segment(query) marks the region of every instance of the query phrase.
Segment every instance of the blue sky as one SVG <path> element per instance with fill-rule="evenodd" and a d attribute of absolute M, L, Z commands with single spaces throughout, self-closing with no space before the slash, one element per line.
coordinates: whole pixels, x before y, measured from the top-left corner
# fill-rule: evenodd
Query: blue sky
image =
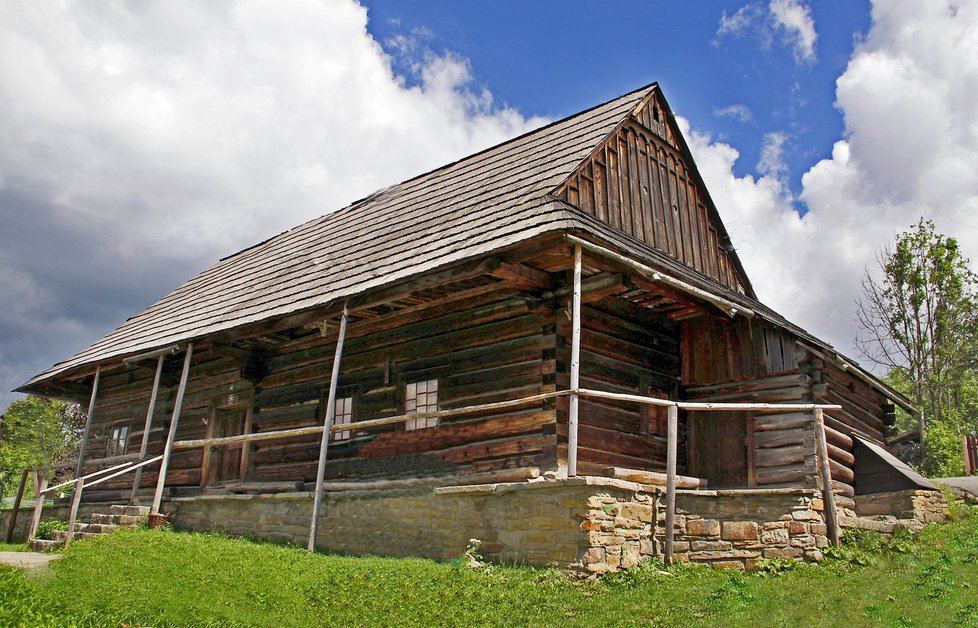
<path fill-rule="evenodd" d="M 770 133 L 786 133 L 783 157 L 792 191 L 799 192 L 801 174 L 817 161 L 830 156 L 833 143 L 843 134 L 843 117 L 835 105 L 835 80 L 844 71 L 854 47 L 870 28 L 869 3 L 861 0 L 823 0 L 808 7 L 818 30 L 813 57 L 797 64 L 793 39 L 782 29 L 773 28 L 767 3 L 674 1 L 578 3 L 504 0 L 489 5 L 471 2 L 368 0 L 369 31 L 393 55 L 396 70 L 412 85 L 419 80 L 412 68 L 413 56 L 405 59 L 391 43 L 408 36 L 438 55 L 452 52 L 470 60 L 474 82 L 490 90 L 496 100 L 528 113 L 559 119 L 639 86 L 658 81 L 675 112 L 691 120 L 696 128 L 736 147 L 742 153 L 734 168 L 739 176 L 756 173 L 764 137 Z M 740 12 L 751 21 L 743 30 L 720 32 L 723 18 L 731 19 Z"/>
<path fill-rule="evenodd" d="M 220 258 L 375 191 L 650 83 L 659 82 L 681 125 L 698 167 L 761 300 L 842 351 L 855 355 L 855 305 L 862 276 L 894 236 L 925 217 L 959 240 L 966 256 L 978 254 L 978 0 L 779 0 L 623 2 L 315 0 L 154 0 L 96 3 L 0 2 L 0 295 L 0 409 L 15 396 L 5 392 L 88 345 Z"/>

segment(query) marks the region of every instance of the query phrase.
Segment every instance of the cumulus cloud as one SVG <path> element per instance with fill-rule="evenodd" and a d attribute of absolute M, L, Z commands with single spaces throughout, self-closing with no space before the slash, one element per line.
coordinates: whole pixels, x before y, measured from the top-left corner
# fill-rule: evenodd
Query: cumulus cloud
<path fill-rule="evenodd" d="M 752 118 L 752 112 L 747 106 L 740 104 L 736 104 L 721 108 L 715 108 L 713 111 L 714 116 L 722 118 L 730 118 L 742 123 L 749 122 Z"/>
<path fill-rule="evenodd" d="M 814 21 L 809 7 L 796 0 L 772 0 L 769 6 L 770 15 L 776 30 L 780 30 L 792 46 L 796 61 L 803 62 L 813 62 L 816 58 L 816 48 L 817 34 Z"/>
<path fill-rule="evenodd" d="M 545 122 L 494 102 L 490 92 L 475 83 L 469 62 L 452 53 L 436 54 L 426 48 L 423 32 L 409 33 L 391 55 L 367 33 L 367 10 L 352 0 L 296 0 L 283 12 L 281 3 L 265 0 L 205 2 L 163 0 L 137 3 L 5 3 L 0 10 L 0 215 L 0 266 L 5 302 L 17 302 L 0 316 L 0 408 L 6 391 L 39 370 L 77 350 L 129 315 L 218 257 L 345 204 L 375 190 L 520 133 Z M 410 78 L 396 72 L 395 65 L 416 73 Z M 51 254 L 40 260 L 37 246 Z"/>
<path fill-rule="evenodd" d="M 692 132 L 692 150 L 762 300 L 844 351 L 854 351 L 854 306 L 863 267 L 871 266 L 877 251 L 924 216 L 934 220 L 938 228 L 959 238 L 965 254 L 978 259 L 978 180 L 973 171 L 978 159 L 978 113 L 973 95 L 978 93 L 978 2 L 876 0 L 873 7 L 873 26 L 864 41 L 857 46 L 845 72 L 837 79 L 837 105 L 845 116 L 846 134 L 835 143 L 831 157 L 816 164 L 803 176 L 800 200 L 808 210 L 802 218 L 772 172 L 763 172 L 759 178 L 734 176 L 733 165 L 738 156 L 732 147 Z"/>
<path fill-rule="evenodd" d="M 760 157 L 756 168 L 758 172 L 765 176 L 772 177 L 781 181 L 787 174 L 787 166 L 784 162 L 784 156 L 785 144 L 788 139 L 788 135 L 784 132 L 780 131 L 765 134 L 763 138 Z"/>

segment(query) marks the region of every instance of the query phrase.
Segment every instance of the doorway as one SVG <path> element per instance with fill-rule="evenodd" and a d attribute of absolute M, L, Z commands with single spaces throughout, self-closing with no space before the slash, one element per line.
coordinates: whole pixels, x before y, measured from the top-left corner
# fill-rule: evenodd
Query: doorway
<path fill-rule="evenodd" d="M 691 476 L 707 479 L 709 488 L 746 488 L 752 486 L 749 451 L 751 444 L 749 440 L 750 414 L 745 412 L 689 412 L 687 417 L 688 435 L 688 471 Z"/>
<path fill-rule="evenodd" d="M 232 446 L 209 447 L 204 463 L 203 479 L 206 486 L 213 486 L 229 482 L 240 481 L 245 478 L 247 468 L 246 443 Z M 242 406 L 233 408 L 214 408 L 209 433 L 210 438 L 219 438 L 243 435 L 248 431 L 248 410 Z"/>

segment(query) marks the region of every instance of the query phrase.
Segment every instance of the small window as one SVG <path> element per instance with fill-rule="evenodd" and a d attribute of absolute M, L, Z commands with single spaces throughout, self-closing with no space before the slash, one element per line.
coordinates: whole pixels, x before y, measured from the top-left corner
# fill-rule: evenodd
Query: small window
<path fill-rule="evenodd" d="M 405 391 L 405 414 L 418 414 L 438 411 L 438 379 L 407 383 Z M 438 424 L 438 417 L 410 419 L 405 422 L 405 430 L 412 430 L 433 427 Z"/>
<path fill-rule="evenodd" d="M 342 398 L 337 398 L 335 402 L 334 418 L 333 423 L 334 426 L 343 425 L 349 425 L 352 421 L 353 397 L 344 397 Z M 343 430 L 341 431 L 334 431 L 333 441 L 348 440 L 352 437 L 352 430 Z"/>
<path fill-rule="evenodd" d="M 125 454 L 128 442 L 129 424 L 123 425 L 115 425 L 111 428 L 107 445 L 106 456 L 116 456 Z"/>

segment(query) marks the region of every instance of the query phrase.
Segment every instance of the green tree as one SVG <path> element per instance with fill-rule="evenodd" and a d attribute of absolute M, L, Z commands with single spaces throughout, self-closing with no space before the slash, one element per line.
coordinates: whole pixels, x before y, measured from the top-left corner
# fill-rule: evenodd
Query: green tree
<path fill-rule="evenodd" d="M 0 484 L 5 495 L 15 490 L 23 469 L 66 462 L 74 458 L 77 453 L 80 428 L 84 423 L 84 416 L 77 406 L 60 401 L 42 397 L 29 396 L 24 399 L 12 402 L 3 415 L 3 430 L 0 436 Z"/>
<path fill-rule="evenodd" d="M 919 414 L 919 426 L 923 440 L 925 472 L 945 472 L 954 465 L 954 451 L 944 451 L 973 419 L 967 414 L 975 407 L 976 351 L 978 347 L 978 277 L 969 269 L 969 260 L 962 255 L 955 239 L 936 232 L 933 222 L 921 219 L 912 229 L 899 235 L 893 249 L 879 255 L 877 272 L 866 270 L 861 298 L 857 302 L 857 318 L 863 333 L 856 344 L 864 357 L 887 369 L 889 379 L 911 398 Z M 933 448 L 929 444 L 929 429 L 936 424 L 935 430 Z"/>

